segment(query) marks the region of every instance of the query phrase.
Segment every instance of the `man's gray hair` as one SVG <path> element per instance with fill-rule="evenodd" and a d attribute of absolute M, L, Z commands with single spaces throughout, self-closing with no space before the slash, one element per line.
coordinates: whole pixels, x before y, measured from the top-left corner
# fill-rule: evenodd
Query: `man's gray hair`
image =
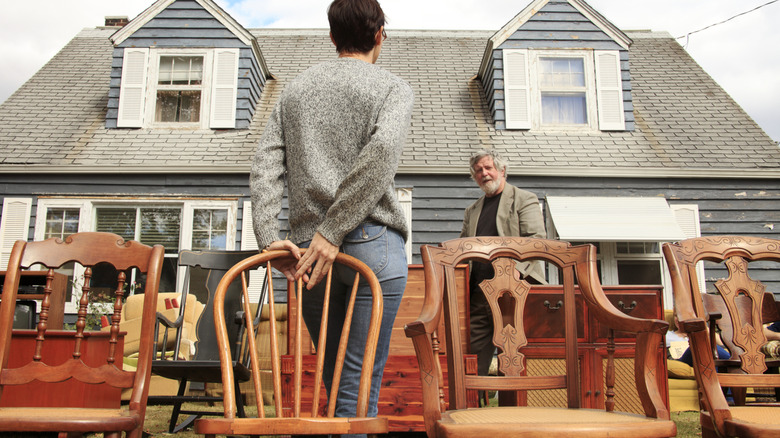
<path fill-rule="evenodd" d="M 493 149 L 482 149 L 471 156 L 469 163 L 469 168 L 472 180 L 475 176 L 474 166 L 483 158 L 486 157 L 491 157 L 493 162 L 494 167 L 500 172 L 504 173 L 506 166 L 505 162 L 497 150 Z"/>

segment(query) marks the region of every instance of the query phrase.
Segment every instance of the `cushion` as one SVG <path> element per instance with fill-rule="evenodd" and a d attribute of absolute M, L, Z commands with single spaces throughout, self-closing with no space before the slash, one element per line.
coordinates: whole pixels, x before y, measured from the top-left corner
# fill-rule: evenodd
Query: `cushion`
<path fill-rule="evenodd" d="M 668 375 L 670 378 L 685 379 L 695 379 L 694 371 L 692 367 L 685 363 L 677 360 L 667 360 Z"/>

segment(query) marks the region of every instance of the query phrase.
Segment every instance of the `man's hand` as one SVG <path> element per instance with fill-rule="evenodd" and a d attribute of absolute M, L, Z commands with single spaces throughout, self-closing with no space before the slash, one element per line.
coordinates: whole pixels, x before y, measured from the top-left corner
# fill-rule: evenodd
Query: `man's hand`
<path fill-rule="evenodd" d="M 338 246 L 334 245 L 324 238 L 318 231 L 314 236 L 309 247 L 304 254 L 298 261 L 296 268 L 295 279 L 303 277 L 309 291 L 325 277 L 337 255 L 339 250 Z M 306 273 L 309 274 L 307 279 Z"/>
<path fill-rule="evenodd" d="M 280 241 L 275 241 L 266 247 L 267 250 L 289 250 L 295 259 L 288 261 L 273 265 L 284 274 L 288 281 L 293 282 L 296 280 L 295 273 L 296 275 L 296 265 L 301 257 L 299 248 L 289 240 L 278 240 Z"/>

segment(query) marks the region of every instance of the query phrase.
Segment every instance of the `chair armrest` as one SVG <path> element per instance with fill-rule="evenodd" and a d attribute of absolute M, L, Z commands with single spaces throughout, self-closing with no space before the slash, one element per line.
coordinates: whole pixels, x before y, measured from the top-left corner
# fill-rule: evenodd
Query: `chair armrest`
<path fill-rule="evenodd" d="M 161 324 L 168 328 L 180 328 L 184 321 L 184 316 L 181 312 L 178 316 L 175 321 L 172 321 L 161 312 L 156 312 L 157 324 Z"/>
<path fill-rule="evenodd" d="M 705 330 L 706 326 L 705 322 L 700 319 L 686 321 L 686 329 L 692 329 L 688 332 L 690 348 L 692 349 L 694 368 L 699 389 L 706 394 L 701 398 L 706 404 L 710 402 L 711 406 L 701 406 L 711 413 L 718 430 L 724 430 L 723 422 L 731 417 L 728 404 L 718 379 L 717 372 L 702 372 L 702 370 L 716 370 L 715 360 L 710 351 L 709 337 Z"/>
<path fill-rule="evenodd" d="M 422 388 L 423 404 L 423 416 L 428 436 L 435 436 L 434 426 L 441 417 L 442 408 L 439 396 L 440 381 L 442 378 L 441 367 L 437 353 L 433 350 L 432 333 L 423 321 L 418 320 L 407 324 L 404 328 L 406 336 L 412 340 L 418 362 Z"/>

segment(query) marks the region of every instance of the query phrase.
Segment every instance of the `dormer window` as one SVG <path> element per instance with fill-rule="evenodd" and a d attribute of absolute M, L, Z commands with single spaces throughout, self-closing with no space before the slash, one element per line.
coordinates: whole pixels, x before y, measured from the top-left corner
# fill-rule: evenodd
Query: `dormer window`
<path fill-rule="evenodd" d="M 507 129 L 550 130 L 625 130 L 625 125 L 619 51 L 570 49 L 564 50 L 520 49 L 503 49 L 504 90 Z"/>
<path fill-rule="evenodd" d="M 160 56 L 156 99 L 155 122 L 162 123 L 196 123 L 200 121 L 202 93 L 204 72 L 204 56 Z"/>
<path fill-rule="evenodd" d="M 117 127 L 152 128 L 170 128 L 185 127 L 197 129 L 218 128 L 235 128 L 239 49 L 180 49 L 158 48 L 126 48 L 123 59 Z"/>

